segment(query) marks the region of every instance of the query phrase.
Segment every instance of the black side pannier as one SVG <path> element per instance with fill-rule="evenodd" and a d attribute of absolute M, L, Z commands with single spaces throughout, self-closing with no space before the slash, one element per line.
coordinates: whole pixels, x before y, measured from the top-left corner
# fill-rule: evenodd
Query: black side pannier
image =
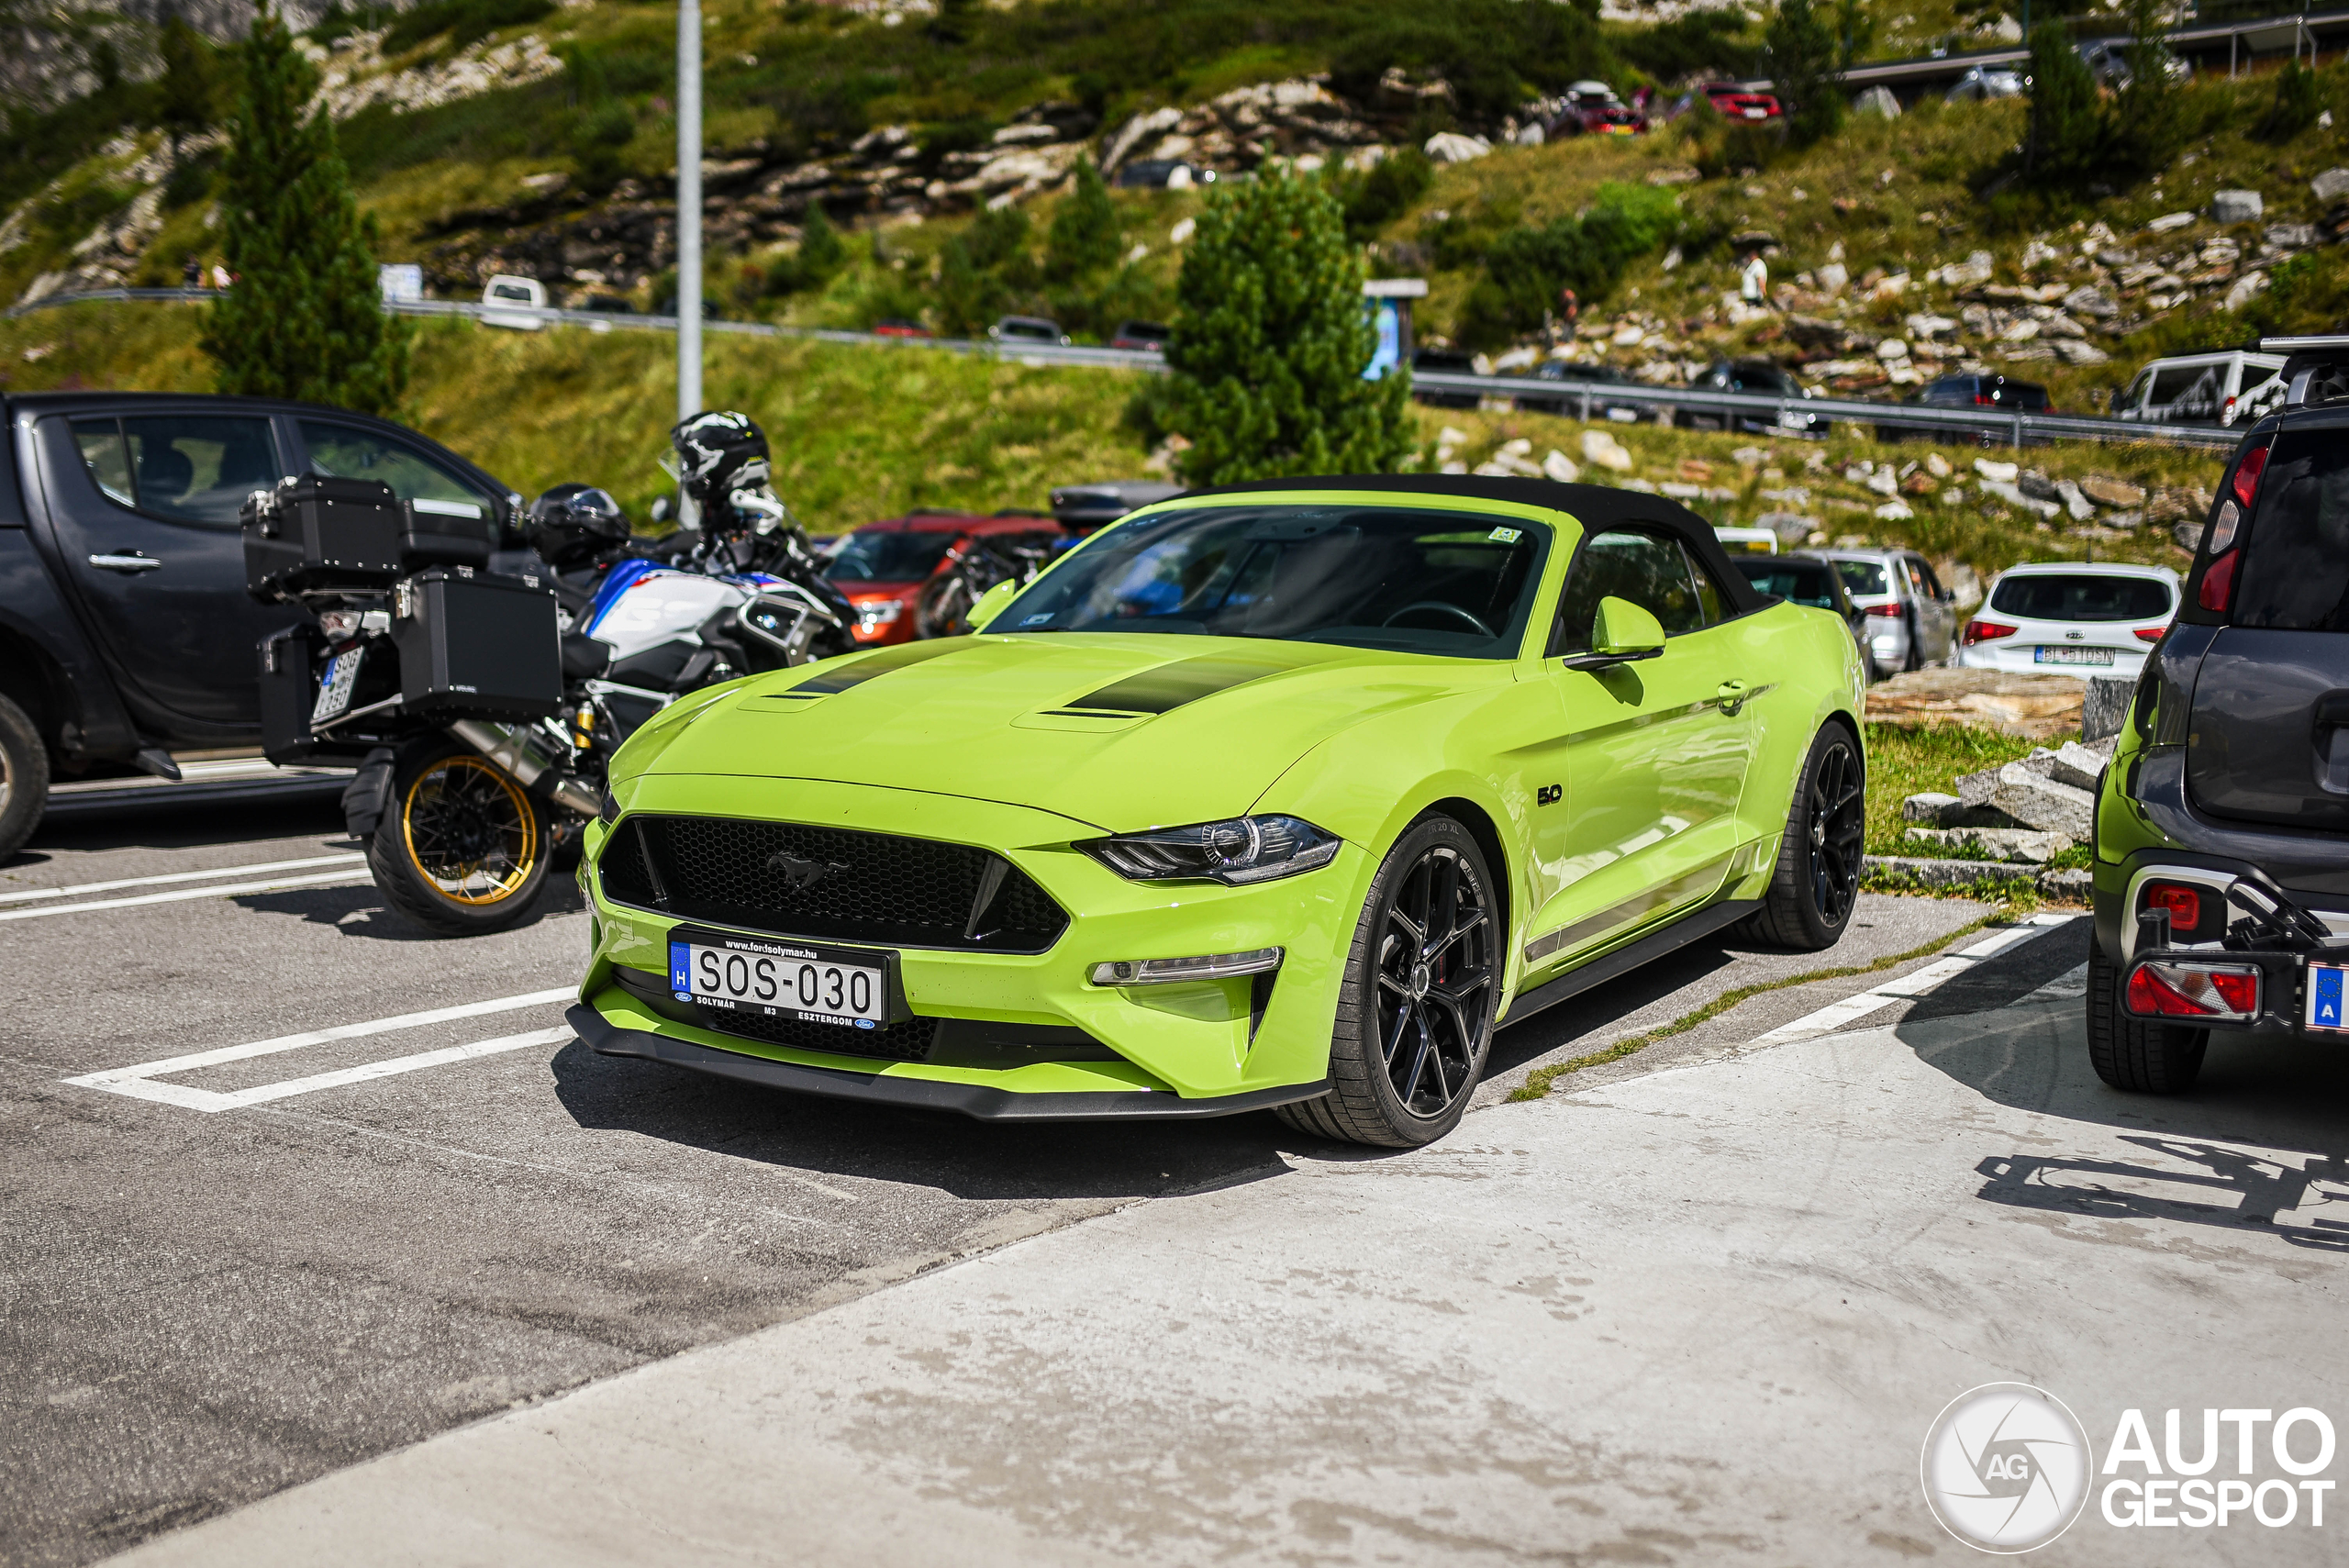
<path fill-rule="evenodd" d="M 395 595 L 391 635 L 398 653 L 404 709 L 416 715 L 439 717 L 473 717 L 521 721 L 550 716 L 560 708 L 563 687 L 556 601 L 553 594 L 521 579 L 435 569 L 400 584 Z"/>

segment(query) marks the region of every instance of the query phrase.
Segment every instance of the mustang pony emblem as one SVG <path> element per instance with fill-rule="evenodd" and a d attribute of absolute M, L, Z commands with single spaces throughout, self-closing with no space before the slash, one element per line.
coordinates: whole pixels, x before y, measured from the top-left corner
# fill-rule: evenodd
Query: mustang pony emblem
<path fill-rule="evenodd" d="M 767 860 L 766 869 L 784 877 L 789 891 L 797 892 L 811 889 L 830 875 L 850 871 L 852 867 L 835 862 L 825 862 L 799 858 L 785 851 L 779 851 Z"/>

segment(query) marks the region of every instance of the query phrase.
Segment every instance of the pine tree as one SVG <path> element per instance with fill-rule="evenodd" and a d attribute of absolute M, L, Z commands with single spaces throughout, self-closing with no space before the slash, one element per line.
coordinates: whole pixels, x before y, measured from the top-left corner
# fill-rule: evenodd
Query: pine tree
<path fill-rule="evenodd" d="M 2168 12 L 2162 0 L 2127 0 L 2125 10 L 2132 34 L 2125 58 L 2131 79 L 2116 93 L 2112 118 L 2114 154 L 2139 172 L 2147 174 L 2165 168 L 2176 153 L 2181 136 L 2176 91 L 2170 75 L 2172 58 L 2165 40 Z"/>
<path fill-rule="evenodd" d="M 1120 234 L 1117 212 L 1099 171 L 1088 159 L 1077 164 L 1073 190 L 1054 214 L 1047 235 L 1045 274 L 1055 282 L 1071 282 L 1108 269 L 1119 260 Z"/>
<path fill-rule="evenodd" d="M 378 414 L 392 413 L 406 392 L 410 334 L 406 323 L 386 315 L 380 306 L 373 218 L 360 217 L 327 112 L 304 113 L 317 81 L 280 18 L 265 11 L 239 50 L 243 82 L 230 122 L 221 201 L 223 256 L 236 281 L 213 307 L 201 347 L 215 361 L 220 392 L 306 399 Z"/>
<path fill-rule="evenodd" d="M 1837 72 L 1838 44 L 1833 31 L 1816 11 L 1811 0 L 1782 0 L 1765 31 L 1775 93 L 1787 106 L 1788 142 L 1798 148 L 1812 145 L 1835 132 L 1842 125 L 1844 105 Z"/>
<path fill-rule="evenodd" d="M 2025 147 L 2025 170 L 2034 182 L 2049 185 L 2067 185 L 2085 180 L 2095 171 L 2102 150 L 2104 129 L 2095 81 L 2074 44 L 2069 29 L 2053 19 L 2037 25 L 2030 38 L 2030 124 Z"/>
<path fill-rule="evenodd" d="M 166 15 L 158 47 L 163 69 L 158 90 L 157 123 L 170 137 L 174 156 L 182 138 L 202 132 L 211 125 L 213 111 L 213 83 L 211 54 L 206 40 L 174 8 Z"/>
<path fill-rule="evenodd" d="M 1320 184 L 1280 172 L 1215 189 L 1200 216 L 1177 283 L 1177 310 L 1165 356 L 1174 378 L 1168 400 L 1171 421 L 1193 444 L 1181 460 L 1183 478 L 1196 485 L 1305 474 L 1396 472 L 1414 451 L 1407 373 L 1364 381 L 1375 341 L 1362 302 L 1363 261 L 1345 240 L 1340 205 Z"/>

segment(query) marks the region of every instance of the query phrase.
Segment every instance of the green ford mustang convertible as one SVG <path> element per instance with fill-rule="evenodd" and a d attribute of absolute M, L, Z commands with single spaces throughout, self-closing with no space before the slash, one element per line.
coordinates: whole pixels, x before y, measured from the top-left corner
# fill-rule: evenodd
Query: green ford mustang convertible
<path fill-rule="evenodd" d="M 1817 950 L 1837 941 L 1854 906 L 1863 834 L 1862 676 L 1850 634 L 1833 614 L 1758 595 L 1699 517 L 1633 491 L 1493 478 L 1389 477 L 1275 482 L 1197 493 L 1138 512 L 1087 539 L 1025 589 L 1005 584 L 978 606 L 976 635 L 884 648 L 728 684 L 678 702 L 639 732 L 618 756 L 580 873 L 594 910 L 594 957 L 570 1019 L 592 1047 L 794 1090 L 1009 1118 L 1182 1118 L 1272 1107 L 1300 1129 L 1376 1145 L 1424 1144 L 1458 1122 L 1497 1029 L 1725 925 L 1769 944 Z"/>

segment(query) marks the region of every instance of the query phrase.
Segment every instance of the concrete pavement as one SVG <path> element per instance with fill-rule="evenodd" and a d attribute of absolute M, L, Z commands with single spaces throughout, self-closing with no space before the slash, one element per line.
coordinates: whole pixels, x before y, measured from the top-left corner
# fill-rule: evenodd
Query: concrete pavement
<path fill-rule="evenodd" d="M 746 1562 L 1867 1562 L 1973 1554 L 1937 1528 L 1919 1494 L 1919 1444 L 1944 1403 L 1986 1381 L 2028 1381 L 2068 1402 L 2100 1457 L 2125 1409 L 2181 1409 L 2315 1407 L 2349 1418 L 2349 1365 L 2336 1352 L 2349 1243 L 2349 1073 L 2336 1055 L 2302 1047 L 2216 1046 L 2198 1095 L 2166 1102 L 2111 1094 L 2087 1071 L 2076 973 L 1984 1013 L 1916 1005 L 1887 1026 L 1756 1049 L 1723 1037 L 1669 1068 L 1478 1112 L 1447 1142 L 1412 1154 L 1292 1153 L 1213 1189 L 1157 1199 L 457 1430 L 149 1544 L 122 1561 L 142 1564 Z M 2096 1503 L 2039 1562 L 2298 1563 L 2339 1561 L 2339 1523 L 2140 1530 L 2104 1523 Z M 2077 941 L 2076 924 L 2017 951 Z"/>

